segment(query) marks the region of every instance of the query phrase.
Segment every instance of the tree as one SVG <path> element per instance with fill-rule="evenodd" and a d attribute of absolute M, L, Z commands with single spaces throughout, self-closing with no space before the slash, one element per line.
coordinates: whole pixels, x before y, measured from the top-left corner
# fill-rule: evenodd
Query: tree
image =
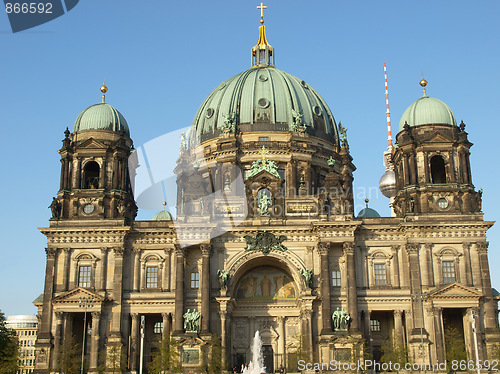
<path fill-rule="evenodd" d="M 14 331 L 8 329 L 5 323 L 5 315 L 0 310 L 0 374 L 14 373 L 18 370 L 19 348 L 17 337 Z"/>
<path fill-rule="evenodd" d="M 222 347 L 221 340 L 216 334 L 212 334 L 210 342 L 210 348 L 211 352 L 206 370 L 208 374 L 219 374 L 226 369 L 223 358 L 223 352 Z"/>
<path fill-rule="evenodd" d="M 394 337 L 389 337 L 386 341 L 381 347 L 382 355 L 380 361 L 382 363 L 398 363 L 402 366 L 409 362 L 408 356 L 408 350 L 406 346 L 398 343 L 395 341 Z"/>
<path fill-rule="evenodd" d="M 105 349 L 101 357 L 101 364 L 98 368 L 98 371 L 102 373 L 104 372 L 109 373 L 121 373 L 127 370 L 127 365 L 125 356 L 123 350 L 123 344 L 119 343 L 109 343 L 111 344 L 106 344 Z"/>
<path fill-rule="evenodd" d="M 467 354 L 465 346 L 463 333 L 460 332 L 457 328 L 453 327 L 447 327 L 444 332 L 446 352 L 446 359 L 448 372 L 452 370 L 451 366 L 453 361 L 455 360 L 459 362 L 463 360 L 463 361 L 467 361 Z"/>
<path fill-rule="evenodd" d="M 152 353 L 152 360 L 149 364 L 149 371 L 153 374 L 160 374 L 181 373 L 182 371 L 176 342 L 173 338 L 169 337 L 164 337 L 161 341 L 157 343 L 157 348 L 156 352 Z"/>
<path fill-rule="evenodd" d="M 63 344 L 60 345 L 56 367 L 57 370 L 66 374 L 76 374 L 80 373 L 81 365 L 81 352 L 80 347 L 81 346 L 77 345 L 75 337 L 72 335 L 64 338 Z"/>

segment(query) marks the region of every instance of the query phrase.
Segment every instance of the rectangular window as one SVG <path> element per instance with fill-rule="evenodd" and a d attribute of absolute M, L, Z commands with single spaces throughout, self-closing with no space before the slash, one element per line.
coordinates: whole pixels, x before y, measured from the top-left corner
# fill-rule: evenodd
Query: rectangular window
<path fill-rule="evenodd" d="M 452 261 L 442 261 L 442 263 L 443 283 L 451 283 L 455 282 L 455 277 L 454 262 Z"/>
<path fill-rule="evenodd" d="M 375 285 L 386 285 L 386 273 L 385 264 L 374 264 L 374 271 Z"/>
<path fill-rule="evenodd" d="M 154 325 L 154 333 L 157 334 L 161 334 L 163 331 L 163 322 L 156 322 Z"/>
<path fill-rule="evenodd" d="M 267 142 L 269 141 L 269 137 L 259 137 L 259 142 Z"/>
<path fill-rule="evenodd" d="M 378 320 L 370 320 L 370 327 L 371 331 L 380 331 L 380 321 Z"/>
<path fill-rule="evenodd" d="M 336 270 L 332 271 L 332 286 L 335 287 L 340 287 L 341 285 L 341 274 L 340 270 Z"/>
<path fill-rule="evenodd" d="M 79 266 L 78 286 L 80 287 L 84 287 L 86 288 L 91 287 L 91 266 Z"/>
<path fill-rule="evenodd" d="M 199 274 L 198 272 L 195 272 L 191 273 L 191 288 L 199 288 Z"/>
<path fill-rule="evenodd" d="M 154 266 L 156 267 L 147 267 L 146 270 L 146 288 L 158 288 L 158 267 Z"/>

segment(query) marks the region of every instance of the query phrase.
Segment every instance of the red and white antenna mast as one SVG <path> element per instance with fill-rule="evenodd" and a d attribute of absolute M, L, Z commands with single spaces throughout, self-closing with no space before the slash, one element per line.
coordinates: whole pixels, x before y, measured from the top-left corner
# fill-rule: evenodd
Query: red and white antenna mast
<path fill-rule="evenodd" d="M 385 85 L 386 105 L 387 124 L 388 136 L 388 151 L 392 151 L 393 145 L 393 141 L 391 131 L 391 122 L 390 118 L 389 101 L 388 91 L 387 72 L 386 64 L 384 61 L 384 65 Z"/>

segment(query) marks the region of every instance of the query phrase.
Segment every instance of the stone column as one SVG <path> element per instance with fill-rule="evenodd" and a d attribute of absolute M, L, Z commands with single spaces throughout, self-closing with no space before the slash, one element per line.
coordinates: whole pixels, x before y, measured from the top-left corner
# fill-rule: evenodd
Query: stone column
<path fill-rule="evenodd" d="M 407 153 L 404 153 L 403 156 L 404 174 L 404 185 L 409 185 L 410 183 L 410 177 L 409 162 L 409 158 Z"/>
<path fill-rule="evenodd" d="M 312 362 L 313 358 L 313 342 L 312 325 L 311 321 L 312 317 L 312 310 L 301 310 L 302 328 L 302 335 L 303 341 L 305 346 L 303 347 L 304 353 L 309 361 Z"/>
<path fill-rule="evenodd" d="M 98 188 L 101 189 L 105 188 L 105 177 L 106 163 L 105 158 L 102 158 L 99 172 L 99 181 Z"/>
<path fill-rule="evenodd" d="M 421 278 L 418 253 L 419 245 L 412 243 L 408 243 L 406 246 L 406 250 L 408 254 L 409 259 L 410 279 L 410 288 L 412 295 L 419 295 L 422 293 L 421 282 Z M 423 319 L 421 303 L 423 301 L 418 297 L 412 299 L 413 323 L 413 328 L 419 330 L 423 325 Z"/>
<path fill-rule="evenodd" d="M 422 271 L 421 278 L 421 282 L 422 286 L 426 286 L 427 288 L 430 284 L 429 283 L 429 274 L 430 268 L 429 270 L 428 252 L 431 250 L 432 246 L 431 244 L 423 244 L 422 247 L 422 256 L 419 258 L 421 271 Z"/>
<path fill-rule="evenodd" d="M 162 335 L 162 339 L 169 339 L 170 337 L 170 313 L 162 313 L 163 325 Z"/>
<path fill-rule="evenodd" d="M 181 334 L 183 331 L 183 320 L 184 298 L 184 251 L 177 245 L 175 250 L 176 254 L 176 275 L 175 298 L 175 313 L 174 334 Z"/>
<path fill-rule="evenodd" d="M 101 248 L 102 257 L 101 272 L 101 279 L 100 290 L 105 291 L 107 287 L 107 277 L 108 257 L 108 253 L 109 249 L 107 248 Z"/>
<path fill-rule="evenodd" d="M 63 279 L 63 290 L 68 292 L 69 288 L 69 277 L 71 266 L 71 255 L 72 249 L 70 248 L 64 248 L 65 256 L 64 260 Z"/>
<path fill-rule="evenodd" d="M 92 317 L 92 333 L 91 338 L 90 361 L 90 371 L 97 371 L 99 351 L 99 345 L 100 331 L 99 331 L 101 312 L 96 311 L 91 313 Z"/>
<path fill-rule="evenodd" d="M 63 312 L 55 312 L 56 322 L 55 334 L 54 339 L 54 348 L 53 361 L 52 363 L 53 367 L 56 367 L 58 363 L 60 350 L 61 350 L 61 342 L 62 338 L 64 335 L 62 330 L 62 326 Z"/>
<path fill-rule="evenodd" d="M 426 152 L 424 152 L 424 182 L 427 184 L 431 183 L 430 182 L 429 163 L 428 157 L 428 153 Z"/>
<path fill-rule="evenodd" d="M 483 300 L 484 316 L 484 324 L 486 333 L 492 332 L 497 326 L 496 317 L 497 313 L 492 293 L 491 283 L 487 253 L 489 242 L 478 242 L 477 246 L 479 261 L 480 270 L 482 275 L 482 289 L 484 296 Z"/>
<path fill-rule="evenodd" d="M 164 290 L 169 291 L 171 291 L 171 249 L 169 248 L 164 249 L 165 255 L 165 263 L 163 281 L 163 286 Z"/>
<path fill-rule="evenodd" d="M 285 329 L 286 317 L 284 316 L 280 316 L 279 318 L 278 316 L 279 328 L 279 342 L 278 353 L 281 354 L 281 361 L 278 365 L 278 367 L 286 367 L 285 356 L 286 358 L 285 346 L 286 338 L 285 333 Z"/>
<path fill-rule="evenodd" d="M 131 365 L 130 363 L 130 368 L 132 372 L 137 372 L 138 368 L 138 363 L 139 343 L 140 345 L 139 338 L 139 314 L 135 313 L 130 314 L 132 318 L 131 329 L 131 348 L 130 355 L 131 355 L 130 359 Z"/>
<path fill-rule="evenodd" d="M 227 311 L 223 310 L 220 311 L 221 329 L 221 339 L 222 353 L 222 357 L 223 363 L 228 362 L 227 359 L 227 339 L 226 332 L 227 328 L 226 323 Z"/>
<path fill-rule="evenodd" d="M 107 340 L 117 343 L 121 343 L 121 330 L 122 308 L 123 286 L 123 267 L 124 247 L 118 247 L 114 249 L 114 273 L 112 297 L 113 298 L 112 315 L 111 325 L 110 332 L 111 337 Z"/>
<path fill-rule="evenodd" d="M 400 280 L 399 259 L 399 250 L 400 246 L 398 245 L 392 245 L 391 247 L 393 256 L 392 257 L 393 278 L 393 287 L 396 288 L 400 288 Z"/>
<path fill-rule="evenodd" d="M 211 247 L 211 243 L 204 244 L 200 244 L 200 248 L 202 253 L 202 258 L 201 301 L 201 332 L 207 334 L 210 330 L 210 263 Z"/>
<path fill-rule="evenodd" d="M 320 276 L 321 282 L 321 305 L 322 323 L 321 334 L 332 334 L 331 321 L 331 310 L 330 285 L 328 253 L 329 251 L 330 243 L 318 243 L 318 253 L 320 254 L 321 270 Z"/>
<path fill-rule="evenodd" d="M 354 242 L 344 242 L 343 246 L 344 254 L 346 261 L 347 278 L 348 284 L 346 289 L 347 293 L 348 311 L 349 314 L 352 318 L 350 326 L 352 330 L 359 330 L 359 322 L 357 319 L 358 314 L 357 301 L 357 291 L 356 274 L 354 256 Z"/>
<path fill-rule="evenodd" d="M 412 150 L 409 156 L 409 161 L 411 173 L 410 176 L 410 181 L 412 185 L 417 185 L 417 170 L 416 163 L 415 154 L 414 150 Z"/>
<path fill-rule="evenodd" d="M 464 242 L 463 244 L 462 242 L 463 249 L 463 253 L 465 269 L 465 284 L 468 286 L 472 286 L 472 271 L 470 257 L 470 243 L 468 242 Z"/>
<path fill-rule="evenodd" d="M 37 347 L 49 349 L 51 345 L 51 327 L 52 305 L 51 300 L 53 296 L 54 278 L 54 266 L 56 249 L 52 248 L 46 248 L 46 262 L 45 281 L 43 299 L 43 309 L 38 332 L 37 343 Z"/>
<path fill-rule="evenodd" d="M 140 277 L 141 279 L 140 263 L 141 249 L 135 248 L 133 249 L 134 255 L 134 270 L 133 287 L 133 291 L 137 293 L 140 289 Z"/>
<path fill-rule="evenodd" d="M 435 308 L 434 319 L 435 340 L 434 341 L 436 348 L 436 360 L 439 362 L 443 362 L 445 359 L 445 352 L 444 348 L 445 344 L 444 339 L 444 334 L 442 316 L 442 308 Z"/>
<path fill-rule="evenodd" d="M 393 314 L 394 316 L 394 325 L 396 344 L 400 346 L 401 348 L 404 347 L 404 337 L 402 321 L 402 316 L 403 312 L 400 310 L 394 310 Z"/>

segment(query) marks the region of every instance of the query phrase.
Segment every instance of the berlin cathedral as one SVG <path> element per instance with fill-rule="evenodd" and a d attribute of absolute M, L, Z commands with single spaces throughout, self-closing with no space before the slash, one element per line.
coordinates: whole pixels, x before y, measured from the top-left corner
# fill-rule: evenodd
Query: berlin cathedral
<path fill-rule="evenodd" d="M 137 220 L 139 177 L 149 170 L 142 154 L 133 146 L 128 123 L 118 110 L 105 101 L 106 86 L 101 87 L 102 101 L 83 110 L 62 141 L 60 188 L 51 204 L 52 214 L 48 227 L 39 229 L 47 238 L 44 294 L 35 301 L 39 318 L 35 373 L 56 373 L 64 342 L 73 336 L 88 373 L 97 373 L 115 346 L 127 373 L 147 373 L 159 341 L 168 336 L 175 340 L 183 372 L 199 373 L 211 355 L 211 338 L 220 337 L 223 361 L 231 369 L 251 361 L 252 338 L 259 332 L 267 372 L 299 372 L 297 361 L 312 362 L 379 360 L 388 346 L 404 352 L 409 362 L 444 362 L 450 354 L 449 330 L 455 332 L 453 344 L 460 347 L 467 359 L 491 359 L 500 344 L 497 315 L 499 295 L 491 286 L 486 232 L 494 223 L 482 220 L 481 193 L 474 188 L 469 160 L 471 144 L 463 122 L 457 125 L 453 112 L 443 101 L 427 96 L 422 78 L 423 94 L 406 109 L 400 121 L 396 138 L 385 153 L 386 171 L 379 182 L 382 193 L 390 199 L 391 217 L 382 217 L 368 206 L 357 214 L 353 210 L 353 158 L 350 153 L 346 129 L 335 120 L 326 102 L 307 82 L 274 67 L 275 50 L 268 42 L 261 8 L 258 42 L 251 50 L 251 68 L 219 84 L 201 104 L 189 131 L 181 136 L 175 169 L 175 211 L 162 210 L 150 220 Z"/>

